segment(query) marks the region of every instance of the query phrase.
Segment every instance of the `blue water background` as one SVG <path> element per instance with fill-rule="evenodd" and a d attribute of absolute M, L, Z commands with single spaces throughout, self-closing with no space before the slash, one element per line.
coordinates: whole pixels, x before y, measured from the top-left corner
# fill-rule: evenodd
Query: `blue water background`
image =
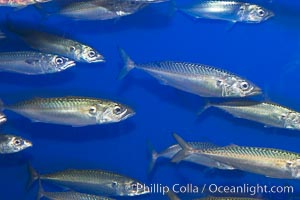
<path fill-rule="evenodd" d="M 12 21 L 22 20 L 43 30 L 61 34 L 93 46 L 105 56 L 107 62 L 103 64 L 85 64 L 79 63 L 76 67 L 61 73 L 42 76 L 29 76 L 6 73 L 1 73 L 0 83 L 1 99 L 7 104 L 35 97 L 78 96 L 85 96 L 112 99 L 132 106 L 138 114 L 122 123 L 77 128 L 41 123 L 33 123 L 29 120 L 11 112 L 6 112 L 9 122 L 1 127 L 1 132 L 19 135 L 32 140 L 34 147 L 18 154 L 0 156 L 0 200 L 31 200 L 36 198 L 37 184 L 28 191 L 26 185 L 28 178 L 27 165 L 29 161 L 41 174 L 69 168 L 82 169 L 104 169 L 118 172 L 138 179 L 148 184 L 157 183 L 170 186 L 176 183 L 184 185 L 190 183 L 200 185 L 213 183 L 227 185 L 255 184 L 268 185 L 293 185 L 296 193 L 300 192 L 300 182 L 296 180 L 281 180 L 239 171 L 225 171 L 212 169 L 183 162 L 177 165 L 165 160 L 159 160 L 152 174 L 148 177 L 147 170 L 150 159 L 147 142 L 150 141 L 156 150 L 160 151 L 175 143 L 171 133 L 175 132 L 188 141 L 209 141 L 221 145 L 233 144 L 251 146 L 272 147 L 300 152 L 300 132 L 273 128 L 265 128 L 260 124 L 236 118 L 216 109 L 209 110 L 198 117 L 197 113 L 203 105 L 203 98 L 162 85 L 158 81 L 139 70 L 134 70 L 123 80 L 117 79 L 122 63 L 117 47 L 123 47 L 135 62 L 140 63 L 151 61 L 166 60 L 186 61 L 206 64 L 226 69 L 247 78 L 263 88 L 266 94 L 265 98 L 300 111 L 299 75 L 300 71 L 300 1 L 275 0 L 270 4 L 261 0 L 255 1 L 275 11 L 276 17 L 260 24 L 237 24 L 233 27 L 227 22 L 208 20 L 195 20 L 179 12 L 173 12 L 168 3 L 154 4 L 133 15 L 116 20 L 92 22 L 77 22 L 58 16 L 45 17 L 31 7 L 18 11 L 8 8 L 0 8 L 0 17 L 3 28 L 10 40 L 0 41 L 1 51 L 29 49 L 23 42 L 4 29 L 8 19 Z M 264 194 L 269 199 L 288 199 L 292 195 Z M 160 195 L 147 195 L 132 199 L 167 199 Z M 55 190 L 55 187 L 45 184 L 46 189 Z M 182 194 L 183 199 L 190 194 Z"/>

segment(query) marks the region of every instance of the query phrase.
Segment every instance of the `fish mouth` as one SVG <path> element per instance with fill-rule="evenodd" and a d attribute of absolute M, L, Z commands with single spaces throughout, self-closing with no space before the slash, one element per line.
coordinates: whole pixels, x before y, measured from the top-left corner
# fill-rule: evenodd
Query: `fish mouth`
<path fill-rule="evenodd" d="M 24 143 L 26 147 L 32 147 L 33 145 L 31 141 L 27 140 L 25 140 Z"/>
<path fill-rule="evenodd" d="M 102 62 L 106 62 L 105 58 L 101 55 L 98 56 L 93 60 L 90 61 L 90 63 L 97 63 Z"/>
<path fill-rule="evenodd" d="M 136 113 L 133 109 L 129 108 L 127 108 L 127 110 L 124 116 L 127 118 L 134 116 Z"/>
<path fill-rule="evenodd" d="M 258 95 L 262 94 L 262 90 L 259 88 L 254 88 L 251 92 L 250 94 L 251 96 Z"/>
<path fill-rule="evenodd" d="M 72 67 L 76 65 L 75 61 L 70 61 L 66 62 L 65 68 L 67 69 L 68 68 Z"/>

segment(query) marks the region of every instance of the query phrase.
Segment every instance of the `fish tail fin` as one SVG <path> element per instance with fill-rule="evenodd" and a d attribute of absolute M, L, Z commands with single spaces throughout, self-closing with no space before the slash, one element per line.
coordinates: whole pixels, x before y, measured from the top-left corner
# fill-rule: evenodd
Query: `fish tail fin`
<path fill-rule="evenodd" d="M 31 164 L 29 162 L 28 167 L 29 175 L 30 175 L 27 185 L 27 189 L 29 189 L 33 184 L 36 180 L 39 180 L 40 176 L 37 171 L 33 168 Z"/>
<path fill-rule="evenodd" d="M 204 105 L 197 113 L 197 115 L 200 115 L 212 106 L 212 104 L 207 100 L 205 100 Z"/>
<path fill-rule="evenodd" d="M 119 52 L 121 57 L 122 57 L 124 64 L 124 66 L 121 71 L 119 75 L 119 79 L 123 79 L 131 70 L 135 68 L 135 64 L 127 54 L 124 49 L 120 48 L 119 47 Z"/>
<path fill-rule="evenodd" d="M 148 141 L 148 147 L 149 151 L 151 154 L 151 160 L 149 164 L 148 170 L 148 174 L 150 174 L 154 168 L 157 160 L 159 156 L 158 155 L 158 154 L 151 143 Z"/>
<path fill-rule="evenodd" d="M 37 200 L 40 200 L 43 196 L 44 198 L 44 190 L 42 186 L 41 180 L 39 180 L 39 188 L 37 198 Z"/>
<path fill-rule="evenodd" d="M 172 159 L 172 162 L 176 162 L 177 163 L 184 159 L 193 153 L 192 151 L 193 149 L 187 142 L 183 140 L 180 136 L 175 133 L 174 132 L 173 136 L 178 143 L 182 149 L 183 150 L 181 150 L 177 153 L 176 153 Z"/>

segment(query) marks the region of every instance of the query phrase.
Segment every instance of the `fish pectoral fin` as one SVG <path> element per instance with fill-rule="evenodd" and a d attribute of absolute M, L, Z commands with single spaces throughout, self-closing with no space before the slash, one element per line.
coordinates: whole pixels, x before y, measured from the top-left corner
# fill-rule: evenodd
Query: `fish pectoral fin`
<path fill-rule="evenodd" d="M 35 59 L 27 59 L 24 61 L 28 64 L 33 64 L 39 62 L 39 60 Z"/>
<path fill-rule="evenodd" d="M 36 123 L 40 123 L 41 121 L 35 119 L 31 119 L 31 122 Z"/>

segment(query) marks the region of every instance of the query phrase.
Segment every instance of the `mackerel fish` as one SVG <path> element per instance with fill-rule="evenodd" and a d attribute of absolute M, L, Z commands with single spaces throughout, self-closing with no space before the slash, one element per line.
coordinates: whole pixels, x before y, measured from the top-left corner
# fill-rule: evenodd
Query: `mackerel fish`
<path fill-rule="evenodd" d="M 50 182 L 57 185 L 74 190 L 81 192 L 98 195 L 115 196 L 134 196 L 141 195 L 149 193 L 149 191 L 145 190 L 143 183 L 132 178 L 112 172 L 101 170 L 83 170 L 69 169 L 50 174 L 40 175 L 29 165 L 29 170 L 31 174 L 31 178 L 30 183 L 32 183 L 38 179 L 44 181 Z"/>
<path fill-rule="evenodd" d="M 264 124 L 267 127 L 274 127 L 290 129 L 295 130 L 300 130 L 300 113 L 291 109 L 285 107 L 274 103 L 268 102 L 260 102 L 248 100 L 234 100 L 236 101 L 231 101 L 219 103 L 209 103 L 205 106 L 204 110 L 210 107 L 215 107 L 225 111 L 229 113 L 238 118 L 246 119 Z"/>
<path fill-rule="evenodd" d="M 226 71 L 212 67 L 204 65 L 191 63 L 167 61 L 150 63 L 142 64 L 135 64 L 129 57 L 123 49 L 120 49 L 120 53 L 125 65 L 121 72 L 119 77 L 122 78 L 126 76 L 128 72 L 135 68 L 139 69 L 148 73 L 155 78 L 159 80 L 162 84 L 171 86 L 180 90 L 194 94 L 204 97 L 243 97 L 257 95 L 262 94 L 261 89 L 249 81 L 245 79 Z"/>
<path fill-rule="evenodd" d="M 0 0 L 0 6 L 13 7 L 24 7 L 30 5 L 39 3 L 43 3 L 51 1 L 52 0 Z"/>
<path fill-rule="evenodd" d="M 63 56 L 67 57 L 78 62 L 93 63 L 104 62 L 105 60 L 103 56 L 99 52 L 93 48 L 80 42 L 70 39 L 66 38 L 56 35 L 48 33 L 30 29 L 31 30 L 21 30 L 13 27 L 9 27 L 11 31 L 12 31 L 21 37 L 28 45 L 34 49 L 47 53 L 57 54 Z"/>
<path fill-rule="evenodd" d="M 38 198 L 36 199 L 40 199 L 44 197 L 51 200 L 114 200 L 116 199 L 95 195 L 90 194 L 75 192 L 71 191 L 63 192 L 46 192 L 42 187 L 41 181 L 39 181 L 39 189 Z"/>
<path fill-rule="evenodd" d="M 107 20 L 121 17 L 129 15 L 134 13 L 148 5 L 148 3 L 144 1 L 128 0 L 90 0 L 86 1 L 81 1 L 68 4 L 59 11 L 59 14 L 78 20 Z"/>
<path fill-rule="evenodd" d="M 205 0 L 203 1 L 199 1 L 193 4 L 179 9 L 181 11 L 195 18 L 202 18 L 209 19 L 222 20 L 229 21 L 233 23 L 237 22 L 252 23 L 259 23 L 265 21 L 274 16 L 273 12 L 261 6 L 253 4 L 236 1 L 212 0 Z"/>
<path fill-rule="evenodd" d="M 83 126 L 109 123 L 118 122 L 126 119 L 134 115 L 134 111 L 130 108 L 124 105 L 108 100 L 98 99 L 83 97 L 59 97 L 57 98 L 37 98 L 12 105 L 2 107 L 5 109 L 13 111 L 30 119 L 34 122 L 40 122 L 56 124 L 69 125 L 76 127 Z"/>
<path fill-rule="evenodd" d="M 198 155 L 205 156 L 216 161 L 229 165 L 237 169 L 244 171 L 258 174 L 263 175 L 267 177 L 285 179 L 300 179 L 300 154 L 283 150 L 270 148 L 253 147 L 249 147 L 233 145 L 208 149 L 195 149 L 185 142 L 182 138 L 175 134 L 173 135 L 182 148 L 182 150 L 174 156 L 172 161 L 175 162 L 182 160 L 190 154 L 194 154 Z"/>
<path fill-rule="evenodd" d="M 55 73 L 63 71 L 71 67 L 75 66 L 75 62 L 67 58 L 60 56 L 56 55 L 37 52 L 25 51 L 20 52 L 10 52 L 0 53 L 0 71 L 10 72 L 23 74 L 30 75 L 37 75 Z"/>

